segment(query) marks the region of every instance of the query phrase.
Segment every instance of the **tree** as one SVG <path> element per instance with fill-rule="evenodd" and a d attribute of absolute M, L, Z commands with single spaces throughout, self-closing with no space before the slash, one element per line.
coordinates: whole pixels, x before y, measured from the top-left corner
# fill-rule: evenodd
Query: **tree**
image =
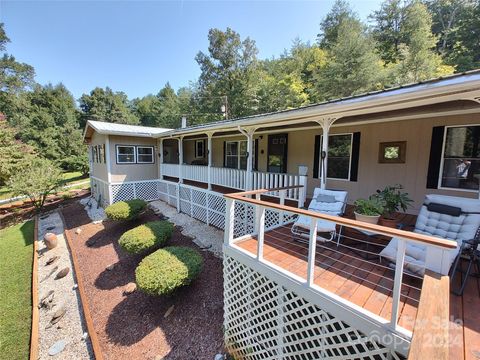
<path fill-rule="evenodd" d="M 225 32 L 218 29 L 211 29 L 208 35 L 209 45 L 207 54 L 199 52 L 195 58 L 201 69 L 199 80 L 199 92 L 198 97 L 204 113 L 209 115 L 210 120 L 221 119 L 220 107 L 226 95 L 228 102 L 228 114 L 230 118 L 238 117 L 253 114 L 255 110 L 256 101 L 256 76 L 258 72 L 257 56 L 258 51 L 254 41 L 248 38 L 242 41 L 239 34 L 228 27 Z"/>
<path fill-rule="evenodd" d="M 62 171 L 49 160 L 40 158 L 34 158 L 30 163 L 28 167 L 24 167 L 14 173 L 8 181 L 7 185 L 15 196 L 19 196 L 23 195 L 29 197 L 37 211 L 41 211 L 48 195 L 49 195 L 56 191 L 62 184 Z"/>
<path fill-rule="evenodd" d="M 343 21 L 338 28 L 338 37 L 336 42 L 330 50 L 325 68 L 315 75 L 318 83 L 318 93 L 324 98 L 335 98 L 348 96 L 380 88 L 382 84 L 383 68 L 383 64 L 379 56 L 375 51 L 375 43 L 366 31 L 365 26 L 358 20 L 350 18 Z"/>
<path fill-rule="evenodd" d="M 353 11 L 350 7 L 348 2 L 344 0 L 336 0 L 331 10 L 321 22 L 320 25 L 320 32 L 317 36 L 317 40 L 320 46 L 320 47 L 329 49 L 333 47 L 336 43 L 338 39 L 340 26 L 344 21 L 349 20 L 359 20 L 357 15 Z"/>
<path fill-rule="evenodd" d="M 97 87 L 88 94 L 83 94 L 79 100 L 81 110 L 83 112 L 81 124 L 82 128 L 85 126 L 87 120 L 92 120 L 126 124 L 138 124 L 139 120 L 133 113 L 126 94 L 122 92 L 114 92 L 108 86 L 105 89 Z"/>

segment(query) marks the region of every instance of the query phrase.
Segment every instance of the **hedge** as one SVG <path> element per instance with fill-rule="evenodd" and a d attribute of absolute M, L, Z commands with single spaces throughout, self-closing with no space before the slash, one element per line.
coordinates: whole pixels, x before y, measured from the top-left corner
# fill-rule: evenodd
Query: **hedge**
<path fill-rule="evenodd" d="M 170 294 L 180 287 L 190 284 L 200 273 L 203 265 L 203 259 L 199 252 L 191 248 L 185 247 L 178 247 L 172 246 L 158 250 L 143 259 L 138 266 L 135 272 L 137 287 L 146 294 L 157 296 Z"/>
<path fill-rule="evenodd" d="M 123 201 L 115 203 L 109 206 L 105 210 L 106 215 L 109 219 L 114 220 L 125 221 L 134 219 L 139 216 L 141 212 L 145 210 L 147 204 L 144 200 L 138 199 Z"/>
<path fill-rule="evenodd" d="M 157 247 L 163 246 L 172 235 L 174 229 L 174 225 L 167 221 L 152 221 L 154 222 L 149 222 L 134 228 L 124 233 L 119 239 L 119 243 L 123 250 L 132 254 L 138 254 Z"/>

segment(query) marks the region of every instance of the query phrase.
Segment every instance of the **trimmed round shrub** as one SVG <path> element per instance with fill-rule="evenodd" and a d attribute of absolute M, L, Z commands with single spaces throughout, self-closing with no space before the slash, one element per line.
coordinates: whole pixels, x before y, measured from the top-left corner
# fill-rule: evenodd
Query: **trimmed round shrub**
<path fill-rule="evenodd" d="M 130 220 L 134 219 L 140 215 L 140 213 L 144 211 L 147 205 L 146 201 L 139 199 L 133 199 L 135 200 L 124 201 L 118 202 L 111 205 L 106 208 L 105 211 L 107 217 L 112 220 L 123 221 Z"/>
<path fill-rule="evenodd" d="M 134 228 L 124 233 L 119 239 L 119 243 L 123 250 L 132 254 L 138 254 L 146 251 L 150 249 L 163 246 L 172 235 L 174 229 L 174 225 L 167 221 L 152 221 L 154 222 L 149 222 Z"/>
<path fill-rule="evenodd" d="M 190 284 L 200 273 L 203 265 L 203 259 L 199 252 L 191 248 L 185 247 L 177 247 L 173 246 L 160 249 L 149 255 L 142 260 L 136 269 L 135 273 L 137 285 L 139 289 L 147 294 L 156 296 L 170 294 L 180 287 Z"/>

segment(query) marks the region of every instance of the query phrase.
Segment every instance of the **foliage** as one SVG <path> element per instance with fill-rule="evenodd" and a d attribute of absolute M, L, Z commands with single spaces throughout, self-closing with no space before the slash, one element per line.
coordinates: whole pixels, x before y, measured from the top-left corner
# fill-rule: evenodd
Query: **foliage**
<path fill-rule="evenodd" d="M 384 212 L 384 207 L 382 202 L 377 196 L 371 196 L 367 199 L 358 199 L 354 202 L 355 210 L 357 213 L 368 216 L 375 216 L 380 215 Z"/>
<path fill-rule="evenodd" d="M 174 227 L 172 223 L 165 221 L 155 221 L 153 222 L 149 222 L 134 228 L 124 233 L 119 239 L 119 243 L 123 250 L 132 254 L 139 254 L 154 248 L 163 246 L 172 235 Z"/>
<path fill-rule="evenodd" d="M 1 348 L 2 358 L 12 360 L 21 360 L 29 358 L 31 326 L 30 322 L 32 309 L 31 299 L 32 299 L 31 287 L 34 232 L 34 220 L 0 230 L 0 282 L 2 289 L 0 293 L 0 320 Z"/>
<path fill-rule="evenodd" d="M 134 200 L 122 201 L 118 202 L 108 206 L 105 210 L 106 215 L 109 219 L 119 221 L 123 221 L 132 220 L 136 218 L 145 210 L 147 206 L 147 202 L 143 200 L 139 199 L 132 199 Z"/>
<path fill-rule="evenodd" d="M 355 21 L 359 22 L 358 16 L 352 11 L 348 2 L 344 0 L 336 0 L 330 11 L 320 23 L 320 32 L 317 36 L 318 44 L 323 48 L 330 48 L 334 46 L 338 41 L 339 33 L 340 26 L 346 21 Z"/>
<path fill-rule="evenodd" d="M 399 184 L 386 186 L 383 190 L 377 190 L 375 196 L 382 202 L 384 207 L 383 216 L 388 219 L 395 219 L 395 213 L 401 208 L 405 212 L 413 201 L 406 192 L 402 192 L 403 186 Z"/>
<path fill-rule="evenodd" d="M 155 252 L 143 259 L 135 271 L 136 282 L 140 290 L 150 295 L 158 296 L 170 294 L 180 287 L 190 284 L 200 273 L 203 265 L 203 260 L 199 252 L 191 248 L 185 247 L 166 247 Z"/>
<path fill-rule="evenodd" d="M 18 196 L 23 195 L 29 197 L 38 212 L 42 209 L 46 200 L 47 196 L 55 192 L 62 184 L 62 171 L 50 161 L 42 158 L 33 158 L 27 167 L 23 167 L 12 175 L 6 184 L 14 196 Z"/>

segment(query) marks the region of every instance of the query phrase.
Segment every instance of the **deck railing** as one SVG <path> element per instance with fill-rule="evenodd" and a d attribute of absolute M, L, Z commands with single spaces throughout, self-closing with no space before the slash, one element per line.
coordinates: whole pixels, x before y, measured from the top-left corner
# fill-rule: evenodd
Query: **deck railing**
<path fill-rule="evenodd" d="M 377 322 L 383 327 L 411 338 L 411 329 L 406 329 L 398 324 L 403 305 L 415 301 L 418 308 L 418 298 L 410 295 L 421 291 L 421 285 L 416 287 L 409 282 L 403 282 L 405 276 L 419 278 L 421 283 L 421 275 L 410 273 L 404 268 L 406 262 L 405 253 L 407 244 L 418 244 L 426 247 L 426 268 L 441 274 L 449 273 L 445 266 L 449 250 L 456 248 L 456 242 L 426 235 L 362 222 L 347 218 L 334 216 L 264 201 L 260 197 L 272 191 L 278 191 L 284 194 L 292 188 L 287 187 L 279 189 L 264 189 L 223 195 L 227 199 L 226 206 L 225 247 L 233 248 L 254 258 L 255 261 L 271 268 L 301 282 L 306 287 L 315 291 L 323 296 L 330 296 L 338 302 L 356 309 L 360 316 L 366 316 Z M 379 235 L 389 238 L 398 238 L 398 245 L 396 259 L 392 266 L 366 260 L 370 269 L 380 268 L 380 281 L 373 282 L 369 285 L 390 296 L 390 300 L 385 302 L 382 314 L 360 308 L 351 302 L 334 295 L 342 292 L 341 289 L 333 293 L 320 285 L 316 279 L 319 268 L 327 268 L 347 278 L 361 282 L 368 282 L 369 273 L 359 274 L 359 260 L 351 253 L 363 251 L 363 255 L 379 254 L 368 250 L 360 250 L 347 242 L 349 235 L 343 235 L 342 241 L 324 242 L 319 236 L 317 230 L 318 220 L 326 220 L 334 223 L 339 227 L 347 227 L 368 234 L 370 239 L 372 235 Z M 292 224 L 297 216 L 308 217 L 310 225 L 306 232 L 305 240 L 308 244 L 308 249 L 294 240 L 286 223 L 281 224 L 285 229 L 278 228 L 265 231 L 265 213 L 266 209 L 274 209 L 281 212 L 281 216 L 289 219 Z M 237 203 L 247 203 L 255 208 L 256 217 L 253 233 L 234 238 L 234 210 Z M 270 241 L 267 254 L 272 254 L 272 239 L 276 242 L 274 247 L 283 251 L 286 256 L 294 256 L 306 263 L 306 270 L 303 276 L 284 268 L 285 260 L 274 261 L 265 256 L 266 238 Z M 253 238 L 256 242 L 256 251 L 249 252 L 240 246 L 242 242 Z M 362 241 L 359 236 L 355 241 Z M 362 242 L 369 243 L 368 239 Z"/>

